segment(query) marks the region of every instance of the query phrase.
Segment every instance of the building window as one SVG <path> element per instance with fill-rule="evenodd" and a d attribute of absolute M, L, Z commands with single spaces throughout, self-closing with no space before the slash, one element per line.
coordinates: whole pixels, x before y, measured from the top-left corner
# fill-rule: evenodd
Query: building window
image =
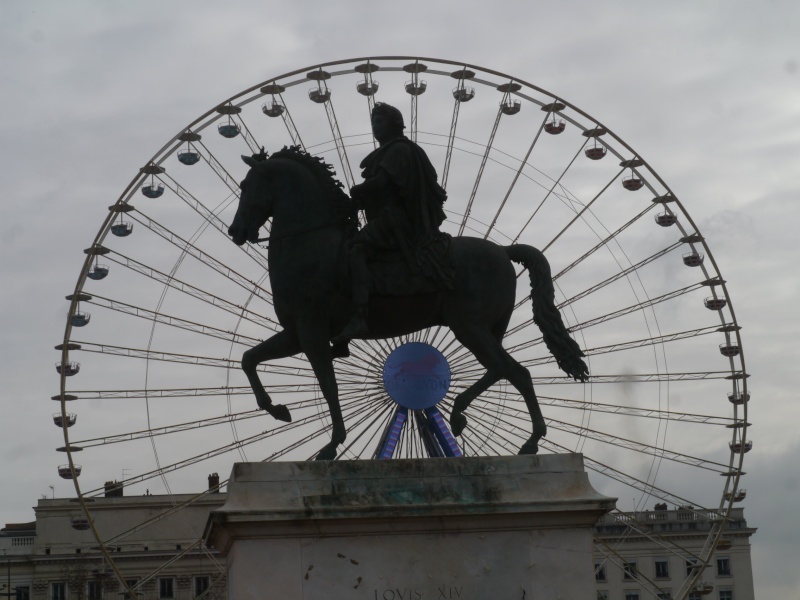
<path fill-rule="evenodd" d="M 159 578 L 159 599 L 172 599 L 175 597 L 174 592 L 174 578 Z"/>
<path fill-rule="evenodd" d="M 88 581 L 87 584 L 87 600 L 103 600 L 102 589 L 102 582 L 98 581 Z"/>
<path fill-rule="evenodd" d="M 717 565 L 717 576 L 730 576 L 731 574 L 730 561 L 729 557 L 718 557 L 716 561 Z"/>
<path fill-rule="evenodd" d="M 698 559 L 686 559 L 686 575 L 688 576 L 692 574 L 694 570 L 699 569 L 700 565 Z"/>
<path fill-rule="evenodd" d="M 30 586 L 17 586 L 16 589 L 15 600 L 30 600 Z"/>
<path fill-rule="evenodd" d="M 632 580 L 636 578 L 637 573 L 636 562 L 634 561 L 624 563 L 623 568 L 623 578 L 626 580 Z"/>
<path fill-rule="evenodd" d="M 729 589 L 724 589 L 726 590 L 719 590 L 719 600 L 733 600 L 733 591 Z"/>
<path fill-rule="evenodd" d="M 657 559 L 654 563 L 654 568 L 655 578 L 662 579 L 669 579 L 669 564 L 667 560 L 661 559 Z"/>
<path fill-rule="evenodd" d="M 67 588 L 66 583 L 62 582 L 55 582 L 51 584 L 51 600 L 67 600 Z"/>
<path fill-rule="evenodd" d="M 671 591 L 664 591 L 666 592 L 661 592 L 657 593 L 657 596 L 658 600 L 672 600 L 672 596 Z"/>
<path fill-rule="evenodd" d="M 596 595 L 597 600 L 608 600 L 608 592 L 603 590 L 598 590 L 597 593 L 597 597 Z"/>
<path fill-rule="evenodd" d="M 210 576 L 196 576 L 194 579 L 194 597 L 196 598 L 200 596 L 209 589 L 210 585 Z"/>
<path fill-rule="evenodd" d="M 137 586 L 139 582 L 139 578 L 131 578 L 129 579 L 125 579 L 125 583 L 127 587 L 131 588 L 132 590 Z"/>
<path fill-rule="evenodd" d="M 596 581 L 606 581 L 606 577 L 605 566 L 604 562 L 600 561 L 595 561 L 595 575 Z"/>
<path fill-rule="evenodd" d="M 640 600 L 640 596 L 639 591 L 635 590 L 627 590 L 624 594 L 624 599 L 627 600 Z"/>

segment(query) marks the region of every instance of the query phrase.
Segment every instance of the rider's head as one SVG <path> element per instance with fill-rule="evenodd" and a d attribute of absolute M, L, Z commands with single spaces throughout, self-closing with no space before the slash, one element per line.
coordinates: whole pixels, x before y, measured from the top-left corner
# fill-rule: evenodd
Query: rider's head
<path fill-rule="evenodd" d="M 371 115 L 373 122 L 373 130 L 375 126 L 376 117 L 380 117 L 385 124 L 391 137 L 396 137 L 401 135 L 405 127 L 403 117 L 400 110 L 388 104 L 379 102 L 375 104 Z"/>

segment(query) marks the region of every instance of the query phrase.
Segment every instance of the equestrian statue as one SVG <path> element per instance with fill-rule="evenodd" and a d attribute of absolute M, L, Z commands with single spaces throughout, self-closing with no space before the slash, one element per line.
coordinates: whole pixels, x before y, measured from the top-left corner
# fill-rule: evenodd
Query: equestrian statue
<path fill-rule="evenodd" d="M 532 433 L 518 453 L 534 454 L 547 430 L 528 371 L 503 348 L 502 341 L 515 306 L 516 276 L 512 261 L 522 265 L 529 271 L 534 318 L 547 347 L 561 369 L 575 380 L 586 381 L 589 373 L 579 346 L 570 336 L 554 303 L 554 290 L 549 264 L 539 249 L 523 244 L 500 246 L 487 240 L 463 236 L 454 238 L 440 231 L 446 192 L 438 183 L 436 172 L 423 149 L 403 135 L 404 124 L 401 111 L 385 103 L 376 103 L 371 116 L 372 132 L 379 146 L 361 162 L 363 182 L 352 187 L 349 198 L 331 174 L 331 167 L 296 147 L 285 148 L 268 158 L 265 153 L 242 158 L 250 168 L 241 185 L 239 206 L 228 233 L 237 245 L 260 242 L 259 229 L 271 218 L 268 264 L 275 314 L 283 330 L 243 353 L 242 366 L 255 395 L 258 406 L 280 421 L 292 421 L 287 406 L 274 404 L 259 379 L 256 367 L 264 362 L 305 352 L 329 408 L 332 424 L 331 439 L 316 456 L 317 460 L 334 460 L 347 434 L 341 410 L 333 358 L 349 356 L 349 340 L 390 338 L 437 326 L 446 326 L 486 369 L 485 374 L 455 398 L 450 416 L 453 435 L 460 435 L 468 423 L 464 413 L 473 400 L 503 378 L 513 385 L 525 401 L 532 423 Z M 363 210 L 367 223 L 359 229 L 358 210 Z"/>

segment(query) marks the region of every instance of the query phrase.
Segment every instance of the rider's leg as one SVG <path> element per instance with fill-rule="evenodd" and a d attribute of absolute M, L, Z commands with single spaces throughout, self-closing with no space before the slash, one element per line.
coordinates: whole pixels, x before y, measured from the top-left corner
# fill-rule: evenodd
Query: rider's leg
<path fill-rule="evenodd" d="M 354 312 L 350 321 L 344 328 L 340 334 L 333 338 L 332 343 L 338 345 L 351 339 L 363 337 L 368 333 L 367 318 L 367 310 L 369 298 L 369 288 L 370 274 L 366 264 L 366 256 L 364 245 L 358 241 L 351 246 L 348 255 L 348 262 L 353 285 L 353 296 Z"/>

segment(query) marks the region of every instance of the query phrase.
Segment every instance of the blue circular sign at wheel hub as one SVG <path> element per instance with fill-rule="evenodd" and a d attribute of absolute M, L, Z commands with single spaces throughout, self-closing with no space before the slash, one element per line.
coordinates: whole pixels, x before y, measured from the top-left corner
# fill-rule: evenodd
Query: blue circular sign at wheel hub
<path fill-rule="evenodd" d="M 428 343 L 410 342 L 397 347 L 384 362 L 383 375 L 384 387 L 391 398 L 402 407 L 414 410 L 421 410 L 435 406 L 445 395 L 449 388 L 451 380 L 451 373 L 448 362 L 442 353 Z"/>

